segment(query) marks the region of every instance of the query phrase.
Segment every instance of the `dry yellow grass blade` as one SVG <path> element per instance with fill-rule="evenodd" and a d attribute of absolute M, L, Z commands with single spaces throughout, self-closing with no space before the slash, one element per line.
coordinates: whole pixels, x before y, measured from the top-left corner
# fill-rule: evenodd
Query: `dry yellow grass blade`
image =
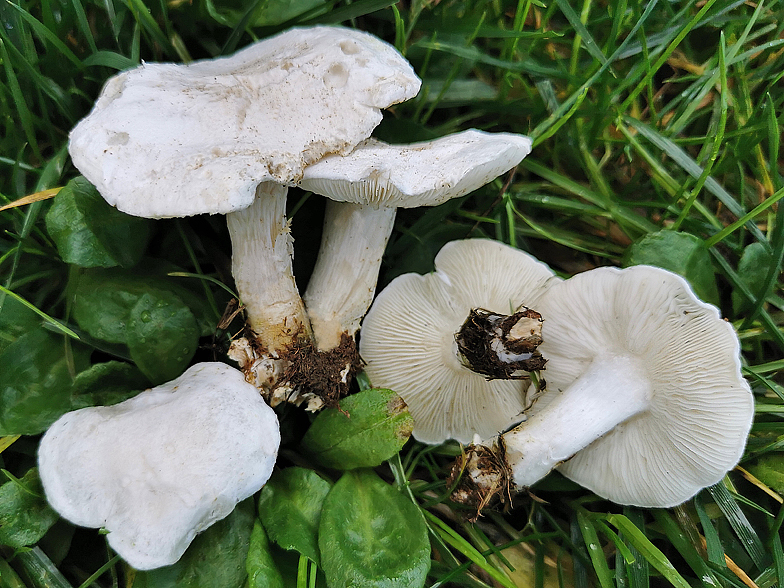
<path fill-rule="evenodd" d="M 781 504 L 784 503 L 784 498 L 777 493 L 755 476 L 740 466 L 736 466 L 735 469 L 741 473 L 749 482 L 756 486 L 775 500 Z"/>
<path fill-rule="evenodd" d="M 20 435 L 14 435 L 8 436 L 0 437 L 0 454 L 11 445 L 18 439 L 19 439 Z"/>
<path fill-rule="evenodd" d="M 31 194 L 0 207 L 0 212 L 9 209 L 52 198 L 63 188 L 61 187 L 54 188 Z"/>

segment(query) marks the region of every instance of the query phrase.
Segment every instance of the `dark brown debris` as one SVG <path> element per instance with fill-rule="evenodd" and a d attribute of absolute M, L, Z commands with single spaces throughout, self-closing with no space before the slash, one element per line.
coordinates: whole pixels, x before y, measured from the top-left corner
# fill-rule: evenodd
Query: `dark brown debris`
<path fill-rule="evenodd" d="M 488 380 L 497 379 L 524 379 L 528 377 L 527 372 L 536 371 L 544 369 L 546 360 L 536 349 L 542 343 L 541 330 L 542 316 L 534 310 L 523 307 L 523 309 L 511 315 L 503 315 L 479 308 L 471 310 L 468 317 L 455 336 L 456 343 L 464 365 L 476 373 L 486 376 Z"/>
<path fill-rule="evenodd" d="M 321 398 L 325 407 L 339 407 L 339 400 L 347 394 L 351 383 L 356 373 L 362 368 L 363 364 L 358 352 L 354 338 L 347 333 L 343 333 L 339 345 L 330 351 L 318 351 L 313 343 L 308 340 L 298 342 L 290 352 L 284 357 L 286 368 L 281 381 L 295 390 L 300 390 L 304 393 L 312 393 Z"/>
<path fill-rule="evenodd" d="M 492 447 L 481 445 L 469 445 L 464 452 L 455 462 L 446 481 L 447 487 L 454 488 L 450 497 L 454 502 L 475 508 L 474 513 L 467 520 L 476 521 L 484 508 L 500 504 L 507 508 L 511 505 L 514 488 L 510 469 L 506 461 L 503 440 L 500 436 L 498 442 Z"/>

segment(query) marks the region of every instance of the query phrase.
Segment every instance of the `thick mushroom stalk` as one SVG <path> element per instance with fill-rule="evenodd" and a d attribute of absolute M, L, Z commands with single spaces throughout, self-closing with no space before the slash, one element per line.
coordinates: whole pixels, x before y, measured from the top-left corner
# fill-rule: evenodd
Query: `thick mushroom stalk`
<path fill-rule="evenodd" d="M 286 197 L 288 188 L 273 182 L 263 182 L 256 188 L 257 196 L 253 204 L 247 208 L 227 215 L 227 223 L 233 245 L 232 260 L 232 272 L 239 295 L 248 317 L 248 325 L 254 334 L 249 338 L 241 338 L 232 345 L 229 353 L 252 378 L 257 387 L 268 390 L 274 387 L 284 370 L 285 357 L 298 341 L 310 341 L 311 331 L 303 303 L 300 297 L 292 270 L 293 242 L 286 217 Z"/>
<path fill-rule="evenodd" d="M 326 229 L 323 234 L 318 261 L 311 276 L 304 298 L 313 328 L 313 333 L 319 350 L 326 351 L 338 347 L 344 334 L 351 336 L 358 330 L 360 322 L 372 301 L 385 247 L 393 228 L 396 212 L 394 207 L 345 203 L 328 201 L 324 224 Z"/>
<path fill-rule="evenodd" d="M 598 268 L 553 285 L 532 302 L 544 317 L 540 350 L 547 359 L 547 388 L 529 413 L 527 421 L 487 444 L 502 452 L 513 482 L 518 488 L 529 487 L 555 467 L 568 478 L 615 502 L 646 507 L 668 507 L 680 504 L 705 487 L 718 482 L 741 458 L 754 412 L 752 393 L 740 370 L 738 339 L 731 325 L 722 320 L 716 308 L 698 300 L 685 280 L 670 272 L 649 266 L 637 266 L 625 269 Z M 467 474 L 472 483 L 504 477 L 504 471 L 488 477 L 476 468 Z"/>
<path fill-rule="evenodd" d="M 527 420 L 524 425 L 516 428 L 504 435 L 507 461 L 511 466 L 514 484 L 528 488 L 561 463 L 565 462 L 581 450 L 613 429 L 618 425 L 649 407 L 653 389 L 647 372 L 641 360 L 630 356 L 618 355 L 599 357 L 566 389 L 557 394 L 545 411 L 539 412 Z"/>
<path fill-rule="evenodd" d="M 531 151 L 531 141 L 528 137 L 501 133 L 494 134 L 469 130 L 428 142 L 405 145 L 390 145 L 370 139 L 345 156 L 330 156 L 306 169 L 300 187 L 326 196 L 337 203 L 329 203 L 321 247 L 314 272 L 304 296 L 318 351 L 327 352 L 343 343 L 352 342 L 360 320 L 372 302 L 383 254 L 393 226 L 396 207 L 433 206 L 470 193 L 515 166 Z M 353 258 L 356 264 L 350 269 L 345 261 Z"/>

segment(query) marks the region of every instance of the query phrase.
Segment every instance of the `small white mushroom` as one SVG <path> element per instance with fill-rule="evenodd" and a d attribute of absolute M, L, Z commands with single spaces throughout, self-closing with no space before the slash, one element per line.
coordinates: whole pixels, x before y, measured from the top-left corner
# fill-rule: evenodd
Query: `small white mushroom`
<path fill-rule="evenodd" d="M 91 113 L 72 130 L 69 147 L 75 165 L 112 205 L 129 214 L 157 218 L 226 212 L 234 251 L 232 269 L 239 293 L 248 312 L 250 327 L 258 334 L 254 347 L 261 349 L 259 362 L 282 357 L 296 340 L 309 337 L 309 326 L 291 269 L 292 242 L 285 216 L 286 187 L 300 180 L 304 167 L 331 153 L 346 153 L 369 136 L 382 117 L 379 110 L 415 96 L 421 83 L 407 62 L 393 47 L 366 33 L 346 28 L 322 27 L 294 29 L 252 45 L 231 56 L 187 64 L 145 64 L 109 79 Z M 262 373 L 260 384 L 271 383 Z"/>
<path fill-rule="evenodd" d="M 542 353 L 547 359 L 547 389 L 530 412 L 528 420 L 502 436 L 506 459 L 516 487 L 529 487 L 555 467 L 566 476 L 611 501 L 645 507 L 670 507 L 686 501 L 702 488 L 717 483 L 741 458 L 754 413 L 752 392 L 740 372 L 739 343 L 731 325 L 721 319 L 717 308 L 698 300 L 685 280 L 670 272 L 649 266 L 637 266 L 626 269 L 602 268 L 580 274 L 553 286 L 533 302 L 544 318 Z"/>
<path fill-rule="evenodd" d="M 506 315 L 540 297 L 540 293 L 559 280 L 548 267 L 524 252 L 492 240 L 471 239 L 447 243 L 435 258 L 435 272 L 426 275 L 406 274 L 398 277 L 379 293 L 363 322 L 360 340 L 360 353 L 367 363 L 366 370 L 373 384 L 395 390 L 406 401 L 414 420 L 413 436 L 426 443 L 440 443 L 450 438 L 469 444 L 476 434 L 483 438 L 495 435 L 522 419 L 531 399 L 526 397 L 528 379 L 488 379 L 468 367 L 458 350 L 456 336 L 473 309 L 479 308 Z"/>
<path fill-rule="evenodd" d="M 114 406 L 87 408 L 67 413 L 52 425 L 42 439 L 39 451 L 40 474 L 47 500 L 58 513 L 76 525 L 108 529 L 108 542 L 116 552 L 136 569 L 151 569 L 177 562 L 196 534 L 229 514 L 237 503 L 259 490 L 271 475 L 280 441 L 277 417 L 239 371 L 221 363 L 200 363 L 188 369 L 181 377 Z"/>
<path fill-rule="evenodd" d="M 437 205 L 475 190 L 517 165 L 531 150 L 531 140 L 526 136 L 468 130 L 432 141 L 407 145 L 390 145 L 370 139 L 345 156 L 330 156 L 306 169 L 300 184 L 303 188 L 328 197 L 326 220 L 319 256 L 304 297 L 317 345 L 320 350 L 328 350 L 337 346 L 344 334 L 352 338 L 373 298 L 383 253 L 392 230 L 397 206 L 406 208 Z"/>

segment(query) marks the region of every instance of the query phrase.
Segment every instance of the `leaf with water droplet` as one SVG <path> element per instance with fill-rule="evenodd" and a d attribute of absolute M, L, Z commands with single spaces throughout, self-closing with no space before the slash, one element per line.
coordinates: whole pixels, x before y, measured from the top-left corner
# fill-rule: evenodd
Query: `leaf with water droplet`
<path fill-rule="evenodd" d="M 291 467 L 276 471 L 262 490 L 259 501 L 259 514 L 270 539 L 285 549 L 295 550 L 318 564 L 319 560 L 317 533 L 321 512 L 322 504 L 332 485 L 312 470 L 299 467 Z"/>
<path fill-rule="evenodd" d="M 144 293 L 162 299 L 164 307 L 173 295 L 192 312 L 197 321 L 200 335 L 204 336 L 213 332 L 218 319 L 203 298 L 184 286 L 182 282 L 165 275 L 165 271 L 172 271 L 172 267 L 150 259 L 143 264 L 143 269 L 125 270 L 120 268 L 102 269 L 97 268 L 85 270 L 78 276 L 75 286 L 73 316 L 79 327 L 92 337 L 110 343 L 125 344 L 130 312 Z M 147 309 L 152 318 L 152 309 Z"/>
<path fill-rule="evenodd" d="M 195 317 L 184 303 L 175 295 L 161 292 L 155 294 L 147 293 L 142 295 L 130 311 L 127 332 L 127 342 L 131 357 L 142 372 L 155 384 L 166 382 L 181 374 L 194 354 L 198 345 L 199 331 Z"/>

